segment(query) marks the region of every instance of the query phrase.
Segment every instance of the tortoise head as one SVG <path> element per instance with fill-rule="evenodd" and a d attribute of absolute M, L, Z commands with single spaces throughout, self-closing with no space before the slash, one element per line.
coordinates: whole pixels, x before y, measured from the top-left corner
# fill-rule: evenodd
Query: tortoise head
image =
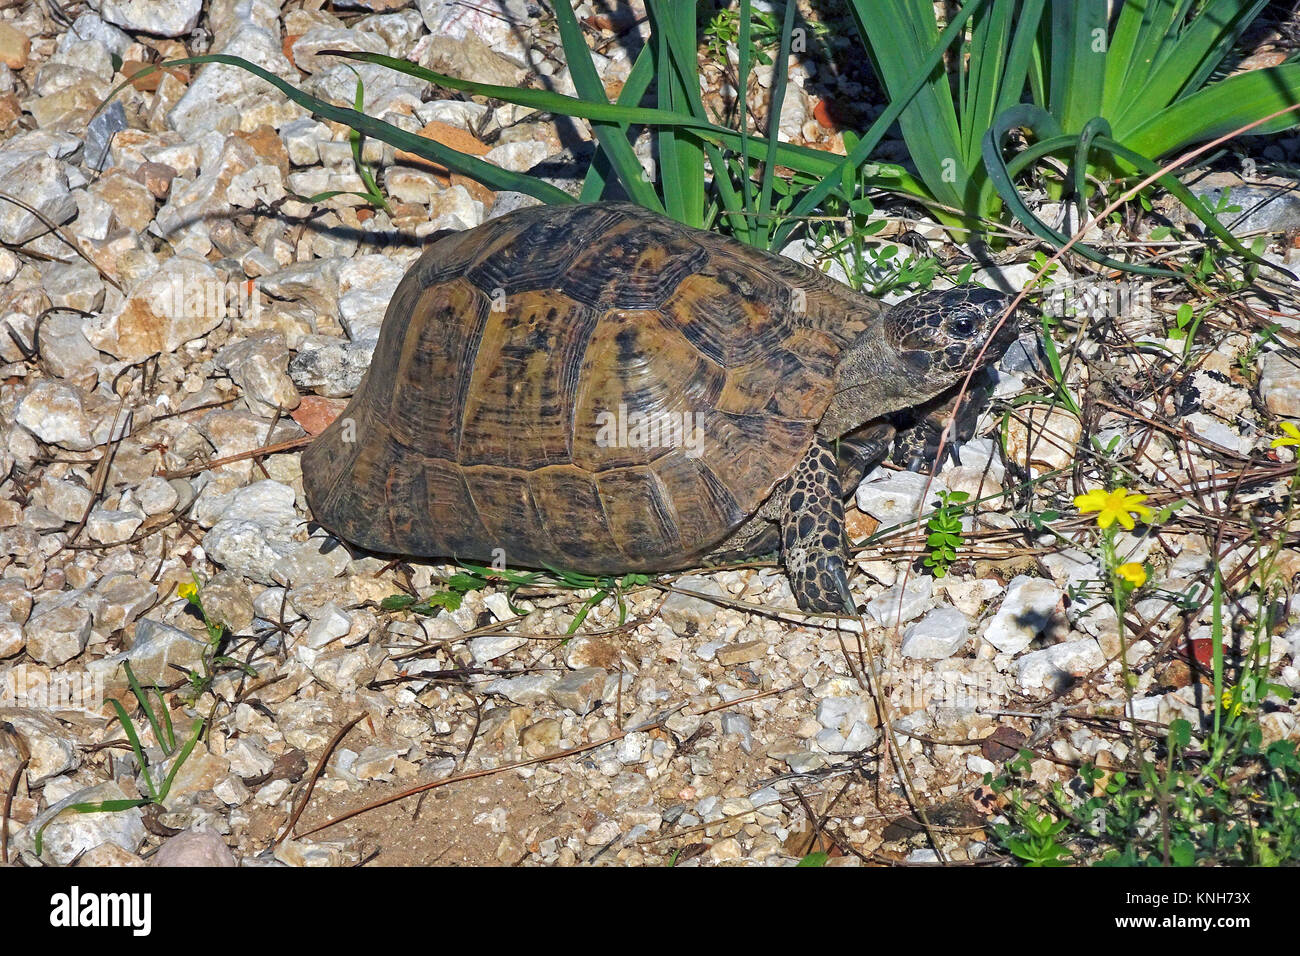
<path fill-rule="evenodd" d="M 917 376 L 918 386 L 937 394 L 963 378 L 974 368 L 996 361 L 1016 337 L 1017 329 L 1013 316 L 998 324 L 1014 296 L 992 290 L 966 285 L 946 290 L 925 292 L 911 297 L 891 307 L 883 318 L 884 337 L 893 348 L 902 364 Z"/>
<path fill-rule="evenodd" d="M 889 412 L 923 403 L 960 382 L 972 369 L 996 361 L 1017 336 L 1015 316 L 1002 317 L 1014 296 L 968 285 L 945 290 L 924 292 L 897 303 L 886 311 L 879 324 L 868 330 L 842 355 L 836 374 L 835 394 L 821 431 L 838 434 Z"/>

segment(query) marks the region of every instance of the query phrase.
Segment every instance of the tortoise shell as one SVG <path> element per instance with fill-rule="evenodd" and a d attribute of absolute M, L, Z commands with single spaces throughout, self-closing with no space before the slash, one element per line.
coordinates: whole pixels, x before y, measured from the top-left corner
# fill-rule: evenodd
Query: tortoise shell
<path fill-rule="evenodd" d="M 303 454 L 304 489 L 316 520 L 336 535 L 372 552 L 485 561 L 501 555 L 511 566 L 552 567 L 598 574 L 685 568 L 711 551 L 754 512 L 803 457 L 830 402 L 836 363 L 842 351 L 880 316 L 884 307 L 801 264 L 680 223 L 628 203 L 526 208 L 431 243 L 401 281 L 387 310 L 371 366 L 346 410 Z"/>

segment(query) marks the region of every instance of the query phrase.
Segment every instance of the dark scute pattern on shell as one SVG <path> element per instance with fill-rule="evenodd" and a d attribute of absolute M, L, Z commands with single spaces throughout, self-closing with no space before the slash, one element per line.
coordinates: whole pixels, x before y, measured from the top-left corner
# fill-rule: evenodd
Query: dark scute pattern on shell
<path fill-rule="evenodd" d="M 472 365 L 446 362 L 442 356 L 476 354 L 490 316 L 489 302 L 484 295 L 464 280 L 454 280 L 425 290 L 416 303 L 417 314 L 457 314 L 458 322 L 409 322 L 400 343 L 396 367 L 384 373 L 390 399 L 382 403 L 388 413 L 385 421 L 397 441 L 432 458 L 456 459 L 462 439 L 463 414 L 474 381 Z M 381 341 L 376 357 L 385 344 Z"/>
<path fill-rule="evenodd" d="M 479 519 L 486 529 L 487 536 L 479 545 L 477 557 L 486 558 L 494 547 L 504 547 L 507 560 L 512 564 L 535 566 L 547 563 L 556 550 L 549 536 L 538 504 L 529 485 L 527 473 L 504 468 L 480 466 L 465 469 L 466 480 Z M 444 520 L 454 523 L 459 517 L 446 514 Z"/>
<path fill-rule="evenodd" d="M 602 497 L 605 501 L 624 503 L 620 507 L 607 509 L 606 515 L 624 558 L 623 568 L 630 571 L 655 569 L 653 557 L 659 555 L 688 553 L 683 545 L 675 523 L 675 517 L 666 489 L 656 474 L 647 467 L 613 469 L 596 473 L 595 478 Z"/>
<path fill-rule="evenodd" d="M 431 517 L 423 504 L 428 498 L 425 463 L 409 447 L 399 444 L 373 422 L 369 409 L 356 416 L 356 442 L 340 442 L 339 455 L 320 455 L 315 442 L 303 456 L 304 485 L 308 488 L 315 516 L 331 529 L 356 544 L 373 550 L 388 551 L 390 542 L 401 541 L 415 548 L 442 544 L 442 538 L 431 525 Z M 319 481 L 326 490 L 322 496 L 312 492 Z"/>
<path fill-rule="evenodd" d="M 493 555 L 482 552 L 482 543 L 491 540 L 491 533 L 482 520 L 468 485 L 466 471 L 453 462 L 430 458 L 423 463 L 427 496 L 424 500 L 414 499 L 406 506 L 418 509 L 438 522 L 436 534 L 432 536 L 446 547 L 448 556 L 489 560 Z M 438 516 L 455 516 L 453 520 L 439 519 Z"/>
<path fill-rule="evenodd" d="M 545 502 L 565 502 L 565 507 L 552 506 L 545 509 L 542 516 L 550 537 L 562 559 L 562 566 L 568 568 L 586 567 L 601 562 L 620 550 L 604 514 L 604 508 L 594 476 L 580 468 L 568 467 L 546 468 L 530 473 L 529 482 L 535 500 Z"/>
<path fill-rule="evenodd" d="M 663 455 L 666 448 L 609 441 L 608 428 L 602 431 L 601 424 L 622 421 L 629 432 L 635 428 L 634 416 L 657 421 L 680 421 L 683 411 L 694 415 L 715 405 L 725 385 L 725 372 L 705 360 L 676 329 L 669 328 L 657 312 L 614 312 L 607 313 L 588 346 L 588 358 L 582 369 L 583 392 L 576 407 L 573 428 L 573 462 L 592 470 L 649 464 Z"/>
<path fill-rule="evenodd" d="M 564 273 L 563 286 L 566 293 L 579 302 L 603 309 L 654 310 L 689 277 L 703 268 L 709 256 L 707 251 L 668 221 L 650 223 L 628 220 L 611 227 L 599 245 L 584 249 Z"/>
<path fill-rule="evenodd" d="M 572 303 L 557 293 L 520 293 L 510 309 L 490 312 L 477 351 L 458 354 L 477 355 L 469 387 L 460 406 L 461 439 L 458 460 L 465 465 L 488 464 L 525 469 L 569 463 L 572 459 L 571 429 L 583 356 L 599 317 L 595 312 Z M 509 435 L 520 435 L 517 441 L 503 440 Z"/>
<path fill-rule="evenodd" d="M 756 414 L 736 415 L 715 410 L 701 415 L 699 429 L 710 438 L 699 452 L 698 459 L 736 501 L 744 501 L 754 493 L 750 484 L 766 472 L 762 460 L 783 461 L 798 457 L 807 447 L 807 428 L 803 424 Z"/>
<path fill-rule="evenodd" d="M 675 525 L 684 551 L 693 554 L 700 553 L 720 539 L 719 529 L 730 530 L 736 528 L 750 513 L 728 490 L 719 478 L 698 459 L 687 455 L 682 449 L 675 449 L 653 464 L 652 469 L 667 489 L 690 489 L 691 494 L 674 494 L 670 500 L 675 514 Z"/>
<path fill-rule="evenodd" d="M 664 303 L 665 314 L 680 327 L 697 349 L 721 366 L 732 367 L 759 360 L 776 348 L 797 328 L 800 318 L 791 312 L 791 292 L 789 288 L 764 275 L 762 269 L 733 256 L 716 254 L 705 270 L 682 283 Z"/>
<path fill-rule="evenodd" d="M 468 279 L 491 297 L 501 290 L 506 296 L 523 291 L 558 286 L 561 277 L 575 260 L 582 254 L 608 229 L 622 217 L 617 207 L 574 207 L 561 209 L 537 207 L 519 211 L 516 228 L 505 231 L 494 241 L 479 249 L 472 266 L 465 273 Z"/>
<path fill-rule="evenodd" d="M 416 290 L 422 290 L 451 279 L 463 276 L 474 263 L 482 258 L 484 251 L 479 237 L 474 236 L 474 230 L 463 230 L 446 235 L 433 241 L 407 274 Z"/>

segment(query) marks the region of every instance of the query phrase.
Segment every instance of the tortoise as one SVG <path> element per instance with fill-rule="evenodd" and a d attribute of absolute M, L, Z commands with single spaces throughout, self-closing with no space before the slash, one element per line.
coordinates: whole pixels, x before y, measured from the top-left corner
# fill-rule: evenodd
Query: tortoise
<path fill-rule="evenodd" d="M 881 451 L 867 424 L 949 390 L 978 363 L 996 358 L 1015 336 L 1012 322 L 1000 322 L 1010 296 L 973 286 L 921 293 L 889 307 L 801 264 L 623 202 L 524 208 L 432 242 L 403 277 L 388 307 L 371 365 L 346 410 L 303 452 L 302 469 L 307 500 L 317 523 L 351 544 L 372 552 L 562 569 L 600 575 L 675 570 L 779 548 L 796 601 L 806 611 L 851 611 L 843 500 Z"/>

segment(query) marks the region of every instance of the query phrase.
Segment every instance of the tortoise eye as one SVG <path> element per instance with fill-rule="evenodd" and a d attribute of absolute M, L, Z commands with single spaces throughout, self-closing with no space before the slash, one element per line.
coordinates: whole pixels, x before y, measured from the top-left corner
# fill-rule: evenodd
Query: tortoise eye
<path fill-rule="evenodd" d="M 965 337 L 973 334 L 975 330 L 975 323 L 970 317 L 962 317 L 955 320 L 952 324 L 951 329 L 953 333 L 959 336 Z"/>

